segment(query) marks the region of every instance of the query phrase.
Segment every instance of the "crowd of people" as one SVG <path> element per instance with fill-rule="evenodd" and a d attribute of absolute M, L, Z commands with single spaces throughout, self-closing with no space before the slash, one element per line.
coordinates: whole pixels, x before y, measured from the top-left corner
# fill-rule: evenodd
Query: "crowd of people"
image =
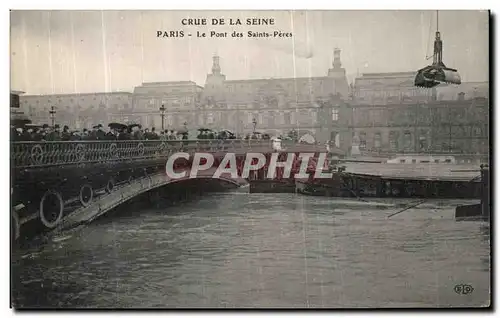
<path fill-rule="evenodd" d="M 168 129 L 157 132 L 155 128 L 144 128 L 138 124 L 127 125 L 114 123 L 108 125 L 107 129 L 100 124 L 95 126 L 91 129 L 72 130 L 66 125 L 61 128 L 57 123 L 53 127 L 46 124 L 40 126 L 27 124 L 25 125 L 11 126 L 11 139 L 14 141 L 67 141 L 90 140 L 184 140 L 189 139 L 189 133 L 186 129 L 177 131 Z M 198 129 L 196 139 L 236 139 L 237 137 L 232 132 L 225 130 L 218 132 L 208 129 Z"/>
<path fill-rule="evenodd" d="M 217 131 L 205 128 L 200 128 L 190 134 L 186 127 L 186 122 L 184 128 L 179 130 L 168 129 L 157 131 L 154 127 L 150 128 L 144 128 L 139 124 L 131 124 L 111 123 L 105 127 L 101 123 L 89 129 L 71 130 L 66 124 L 62 127 L 58 124 L 51 126 L 47 124 L 39 125 L 34 125 L 29 122 L 11 122 L 11 141 L 54 141 L 109 140 L 175 140 L 198 139 L 236 139 L 269 140 L 273 138 L 268 134 L 255 131 L 246 135 L 238 136 L 229 130 L 223 130 Z M 287 135 L 273 137 L 283 140 L 298 140 L 298 135 L 295 130 L 291 130 Z"/>

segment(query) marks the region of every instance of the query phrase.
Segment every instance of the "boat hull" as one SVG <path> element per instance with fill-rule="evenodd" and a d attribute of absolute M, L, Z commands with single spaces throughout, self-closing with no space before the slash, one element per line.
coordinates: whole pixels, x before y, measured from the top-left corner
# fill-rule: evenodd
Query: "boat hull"
<path fill-rule="evenodd" d="M 471 182 L 469 181 L 450 181 L 428 180 L 396 179 L 387 179 L 372 177 L 360 176 L 345 174 L 343 177 L 344 181 L 339 183 L 340 187 L 333 186 L 330 181 L 317 180 L 313 182 L 302 180 L 296 180 L 296 192 L 300 194 L 315 196 L 340 197 L 352 197 L 391 198 L 420 198 L 481 199 L 482 186 L 480 181 Z"/>

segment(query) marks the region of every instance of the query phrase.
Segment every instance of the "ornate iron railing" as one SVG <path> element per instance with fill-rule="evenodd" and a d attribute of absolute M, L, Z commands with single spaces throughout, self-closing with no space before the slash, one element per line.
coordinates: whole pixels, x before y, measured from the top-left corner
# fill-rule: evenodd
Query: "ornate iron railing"
<path fill-rule="evenodd" d="M 120 141 L 67 141 L 11 142 L 11 160 L 14 167 L 21 168 L 90 163 L 136 160 L 159 158 L 167 158 L 172 154 L 178 152 L 209 152 L 213 153 L 222 152 L 233 152 L 272 151 L 272 141 L 268 140 L 146 140 Z"/>

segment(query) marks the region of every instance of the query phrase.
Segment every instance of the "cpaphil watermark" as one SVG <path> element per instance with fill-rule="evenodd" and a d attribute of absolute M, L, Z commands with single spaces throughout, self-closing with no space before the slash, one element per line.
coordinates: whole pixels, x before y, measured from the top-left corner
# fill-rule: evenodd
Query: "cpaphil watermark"
<path fill-rule="evenodd" d="M 280 160 L 280 153 L 272 153 L 269 159 L 263 153 L 247 153 L 243 162 L 243 167 L 238 165 L 235 153 L 226 153 L 223 159 L 215 166 L 215 160 L 212 154 L 208 153 L 195 153 L 193 157 L 191 167 L 189 171 L 176 172 L 174 168 L 175 162 L 180 159 L 190 160 L 191 157 L 189 153 L 180 152 L 170 156 L 166 164 L 166 172 L 168 177 L 173 179 L 186 178 L 196 178 L 199 172 L 215 168 L 212 178 L 220 178 L 222 174 L 229 175 L 233 178 L 248 178 L 251 172 L 267 167 L 267 174 L 264 176 L 269 179 L 275 179 L 280 168 L 281 178 L 290 178 L 292 171 L 296 171 L 293 178 L 308 178 L 314 172 L 314 179 L 328 178 L 332 178 L 333 172 L 326 172 L 327 164 L 327 153 L 320 153 L 316 159 L 313 153 L 301 153 L 297 155 L 294 153 L 287 153 L 285 162 Z"/>

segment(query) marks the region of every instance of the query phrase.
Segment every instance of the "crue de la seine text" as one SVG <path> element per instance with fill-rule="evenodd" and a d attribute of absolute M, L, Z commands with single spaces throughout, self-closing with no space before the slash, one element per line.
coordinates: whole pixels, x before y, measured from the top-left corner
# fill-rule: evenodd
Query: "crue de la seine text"
<path fill-rule="evenodd" d="M 265 31 L 259 30 L 250 30 L 242 31 L 238 30 L 227 32 L 222 32 L 215 30 L 192 31 L 192 32 L 185 30 L 160 30 L 156 31 L 156 38 L 181 38 L 185 37 L 210 38 L 240 38 L 244 37 L 255 38 L 288 38 L 292 37 L 292 33 L 279 30 L 269 30 Z M 182 26 L 263 26 L 275 26 L 275 18 L 237 18 L 235 19 L 231 18 L 227 19 L 223 18 L 183 18 L 180 22 Z"/>

